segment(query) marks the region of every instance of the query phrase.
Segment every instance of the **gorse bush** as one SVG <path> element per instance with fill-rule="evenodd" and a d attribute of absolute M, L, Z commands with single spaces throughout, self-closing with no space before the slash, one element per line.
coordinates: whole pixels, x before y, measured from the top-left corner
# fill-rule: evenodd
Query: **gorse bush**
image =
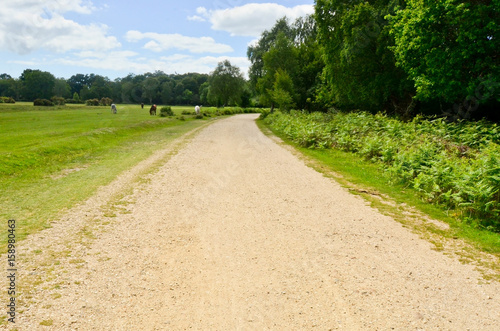
<path fill-rule="evenodd" d="M 98 99 L 90 99 L 86 100 L 85 104 L 88 106 L 110 106 L 113 102 L 113 100 L 109 98 L 105 97 L 104 98 Z"/>
<path fill-rule="evenodd" d="M 34 106 L 54 106 L 54 104 L 51 100 L 43 99 L 35 99 L 34 102 Z"/>
<path fill-rule="evenodd" d="M 59 97 L 52 97 L 51 100 L 54 105 L 65 105 L 66 101 L 65 98 Z"/>
<path fill-rule="evenodd" d="M 160 114 L 158 114 L 162 117 L 173 116 L 175 115 L 170 106 L 165 106 L 160 109 Z"/>
<path fill-rule="evenodd" d="M 7 97 L 3 96 L 1 97 L 0 98 L 0 103 L 15 103 L 15 100 L 11 97 Z"/>
<path fill-rule="evenodd" d="M 400 182 L 420 192 L 426 201 L 439 204 L 454 210 L 464 219 L 494 231 L 500 231 L 500 128 L 495 124 L 484 121 L 472 122 L 448 123 L 442 119 L 426 119 L 417 116 L 410 122 L 403 122 L 382 114 L 373 115 L 364 112 L 344 114 L 307 113 L 292 111 L 289 115 L 278 112 L 267 115 L 265 120 L 271 127 L 301 146 L 312 148 L 335 148 L 359 155 L 370 161 L 378 163 L 391 181 Z"/>
<path fill-rule="evenodd" d="M 112 106 L 110 105 L 114 102 L 113 101 L 111 98 L 107 97 L 104 97 L 99 100 L 99 105 L 104 106 Z"/>
<path fill-rule="evenodd" d="M 99 100 L 97 99 L 89 99 L 87 100 L 86 101 L 86 105 L 89 106 L 99 106 Z"/>

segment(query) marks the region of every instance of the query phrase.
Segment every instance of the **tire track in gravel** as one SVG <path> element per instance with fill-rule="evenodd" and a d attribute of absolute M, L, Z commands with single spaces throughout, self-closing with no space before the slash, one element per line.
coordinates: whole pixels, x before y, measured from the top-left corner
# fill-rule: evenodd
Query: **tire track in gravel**
<path fill-rule="evenodd" d="M 63 258 L 54 267 L 59 286 L 38 291 L 25 311 L 20 314 L 18 329 L 37 330 L 308 330 L 386 330 L 497 330 L 500 325 L 500 286 L 496 283 L 486 284 L 473 268 L 431 249 L 431 245 L 390 218 L 380 214 L 363 200 L 307 166 L 288 151 L 261 133 L 254 122 L 256 115 L 237 115 L 217 122 L 205 128 L 192 140 L 122 201 L 123 211 L 108 224 L 103 221 L 87 226 L 92 235 L 77 237 L 66 233 L 67 240 L 74 243 L 71 254 L 79 256 L 74 264 Z M 65 250 L 61 247 L 51 247 L 53 255 Z"/>

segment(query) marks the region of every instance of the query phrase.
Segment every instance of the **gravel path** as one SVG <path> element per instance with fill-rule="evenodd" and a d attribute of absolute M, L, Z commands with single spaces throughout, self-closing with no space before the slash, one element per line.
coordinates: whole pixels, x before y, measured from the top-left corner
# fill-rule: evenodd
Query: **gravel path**
<path fill-rule="evenodd" d="M 54 226 L 22 242 L 19 251 L 23 253 L 19 268 L 22 272 L 19 313 L 16 325 L 19 330 L 310 330 L 500 330 L 500 287 L 498 283 L 487 284 L 472 267 L 431 249 L 431 245 L 390 218 L 382 215 L 342 187 L 307 166 L 290 152 L 261 133 L 254 122 L 256 114 L 235 116 L 216 122 L 205 128 L 183 147 L 143 180 L 133 182 L 134 190 L 122 195 L 101 193 L 100 198 L 76 208 Z M 124 187 L 132 180 L 125 175 L 108 187 Z"/>

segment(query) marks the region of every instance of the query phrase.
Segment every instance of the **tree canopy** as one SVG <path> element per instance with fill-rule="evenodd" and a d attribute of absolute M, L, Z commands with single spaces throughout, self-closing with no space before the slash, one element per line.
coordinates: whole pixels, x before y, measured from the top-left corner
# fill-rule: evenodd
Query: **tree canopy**
<path fill-rule="evenodd" d="M 498 86 L 500 74 L 499 60 L 500 40 L 500 0 L 482 1 L 442 0 L 407 0 L 405 8 L 388 17 L 395 42 L 391 49 L 395 54 L 398 66 L 403 68 L 416 87 L 416 98 L 424 101 L 439 99 L 449 102 L 459 102 L 471 96 L 479 97 L 478 102 L 485 103 L 495 96 L 492 90 L 497 86 L 496 99 L 499 100 Z"/>
<path fill-rule="evenodd" d="M 245 82 L 243 76 L 238 67 L 231 65 L 230 61 L 227 60 L 220 62 L 210 76 L 209 81 L 210 90 L 209 91 L 209 98 L 213 100 L 212 102 L 219 106 L 220 105 L 224 106 L 240 104 L 244 88 Z"/>

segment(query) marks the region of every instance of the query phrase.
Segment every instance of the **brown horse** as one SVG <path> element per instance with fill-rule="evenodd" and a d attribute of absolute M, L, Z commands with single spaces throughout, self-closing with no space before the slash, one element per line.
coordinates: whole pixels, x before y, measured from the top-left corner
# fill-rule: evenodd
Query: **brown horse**
<path fill-rule="evenodd" d="M 150 115 L 156 115 L 156 111 L 157 107 L 155 104 L 151 106 L 150 111 Z"/>

